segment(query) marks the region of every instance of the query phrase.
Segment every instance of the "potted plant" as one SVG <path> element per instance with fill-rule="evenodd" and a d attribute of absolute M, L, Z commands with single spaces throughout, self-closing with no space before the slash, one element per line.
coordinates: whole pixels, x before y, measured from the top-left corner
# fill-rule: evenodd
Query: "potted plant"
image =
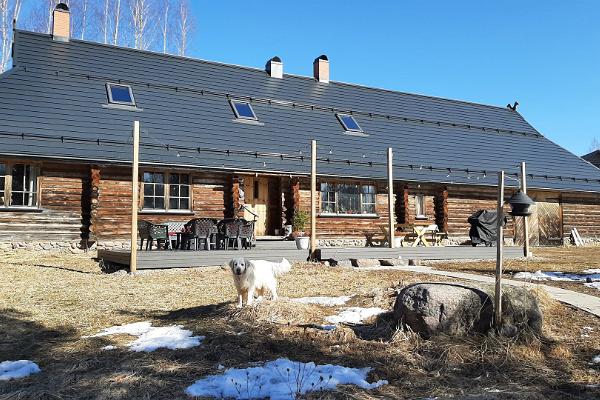
<path fill-rule="evenodd" d="M 294 215 L 292 222 L 293 232 L 292 234 L 295 239 L 297 249 L 301 250 L 305 250 L 309 248 L 309 237 L 305 235 L 304 230 L 309 218 L 308 213 L 304 211 L 297 211 Z"/>

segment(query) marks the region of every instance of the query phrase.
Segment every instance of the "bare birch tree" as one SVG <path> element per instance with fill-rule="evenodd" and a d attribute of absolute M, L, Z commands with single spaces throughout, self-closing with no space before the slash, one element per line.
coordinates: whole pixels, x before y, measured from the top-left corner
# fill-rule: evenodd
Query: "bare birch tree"
<path fill-rule="evenodd" d="M 8 69 L 10 59 L 12 44 L 12 25 L 14 20 L 15 24 L 18 21 L 22 4 L 21 0 L 0 0 L 0 40 L 1 44 L 0 53 L 0 73 L 2 73 Z"/>
<path fill-rule="evenodd" d="M 71 0 L 69 6 L 71 13 L 72 37 L 77 37 L 82 40 L 83 40 L 88 32 L 89 17 L 90 11 L 90 2 L 94 0 Z"/>
<path fill-rule="evenodd" d="M 103 43 L 106 44 L 108 43 L 109 21 L 108 16 L 109 18 L 109 7 L 110 1 L 108 0 L 104 0 L 104 10 L 102 14 L 101 15 L 102 21 L 100 29 L 102 33 L 103 37 Z"/>
<path fill-rule="evenodd" d="M 151 0 L 130 0 L 131 22 L 133 41 L 134 48 L 144 50 L 148 49 L 151 43 L 149 35 L 149 22 L 151 15 Z"/>
<path fill-rule="evenodd" d="M 121 0 L 116 0 L 116 5 L 114 17 L 114 21 L 113 26 L 114 24 L 113 41 L 113 45 L 117 45 L 118 44 L 119 32 L 119 24 L 121 16 Z"/>
<path fill-rule="evenodd" d="M 168 34 L 170 33 L 169 28 L 169 13 L 171 0 L 164 0 L 160 3 L 163 7 L 162 14 L 162 24 L 161 24 L 163 47 L 163 53 L 167 54 L 168 40 Z"/>
<path fill-rule="evenodd" d="M 600 140 L 597 138 L 593 138 L 593 139 L 590 146 L 589 151 L 592 152 L 597 151 L 595 150 L 600 150 Z"/>
<path fill-rule="evenodd" d="M 179 0 L 177 12 L 177 21 L 178 27 L 177 38 L 176 42 L 178 55 L 185 56 L 189 45 L 188 38 L 193 29 L 194 25 L 191 13 L 189 0 Z"/>

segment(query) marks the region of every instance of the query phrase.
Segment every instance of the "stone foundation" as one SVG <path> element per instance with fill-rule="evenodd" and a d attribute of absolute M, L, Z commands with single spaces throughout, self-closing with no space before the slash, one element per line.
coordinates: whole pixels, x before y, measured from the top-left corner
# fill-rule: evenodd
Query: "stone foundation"
<path fill-rule="evenodd" d="M 96 250 L 96 244 L 92 242 L 88 244 L 80 241 L 75 241 L 71 242 L 0 242 L 0 249 L 5 251 L 16 250 L 49 251 L 57 250 L 68 251 L 75 253 L 82 253 L 88 250 Z"/>

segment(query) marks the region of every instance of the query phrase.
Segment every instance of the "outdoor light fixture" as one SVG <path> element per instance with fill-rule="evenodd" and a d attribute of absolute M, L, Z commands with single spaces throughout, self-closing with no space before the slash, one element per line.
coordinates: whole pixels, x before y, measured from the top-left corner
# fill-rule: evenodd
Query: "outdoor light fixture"
<path fill-rule="evenodd" d="M 512 210 L 509 214 L 516 217 L 526 217 L 532 215 L 531 206 L 535 204 L 535 203 L 529 196 L 520 190 L 512 196 L 508 201 L 510 205 Z"/>

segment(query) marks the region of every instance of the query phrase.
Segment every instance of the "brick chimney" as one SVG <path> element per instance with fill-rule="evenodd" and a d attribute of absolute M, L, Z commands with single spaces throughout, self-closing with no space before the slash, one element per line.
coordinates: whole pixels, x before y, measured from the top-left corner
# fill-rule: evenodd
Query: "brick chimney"
<path fill-rule="evenodd" d="M 283 78 L 283 64 L 280 58 L 281 57 L 276 56 L 272 58 L 266 63 L 265 69 L 266 71 L 271 77 L 280 79 Z"/>
<path fill-rule="evenodd" d="M 69 41 L 70 37 L 70 13 L 69 9 L 67 5 L 63 3 L 58 3 L 53 13 L 52 35 L 54 40 L 61 41 Z"/>
<path fill-rule="evenodd" d="M 313 70 L 314 78 L 320 82 L 329 83 L 330 70 L 329 63 L 328 59 L 326 55 L 321 55 L 314 60 L 313 65 Z"/>

